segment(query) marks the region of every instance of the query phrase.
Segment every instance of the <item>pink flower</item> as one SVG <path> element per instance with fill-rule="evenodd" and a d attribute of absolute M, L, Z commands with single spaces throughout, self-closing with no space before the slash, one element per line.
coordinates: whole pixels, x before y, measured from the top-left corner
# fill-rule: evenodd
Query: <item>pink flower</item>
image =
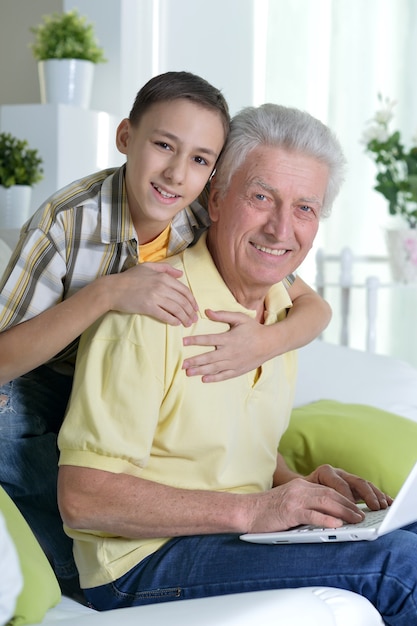
<path fill-rule="evenodd" d="M 408 260 L 410 260 L 413 265 L 417 265 L 417 240 L 413 238 L 406 238 L 404 242 L 405 243 L 405 247 L 408 254 L 407 255 Z"/>

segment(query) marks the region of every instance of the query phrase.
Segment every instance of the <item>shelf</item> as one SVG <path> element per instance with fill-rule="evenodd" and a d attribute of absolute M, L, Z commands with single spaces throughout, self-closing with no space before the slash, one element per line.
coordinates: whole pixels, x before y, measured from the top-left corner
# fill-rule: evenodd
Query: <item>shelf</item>
<path fill-rule="evenodd" d="M 0 105 L 0 132 L 9 132 L 21 139 L 26 139 L 31 148 L 37 148 L 43 159 L 44 179 L 33 187 L 31 206 L 32 212 L 53 193 L 72 181 L 104 168 L 118 166 L 124 162 L 125 157 L 117 151 L 115 144 L 115 135 L 120 119 L 105 112 L 83 109 L 67 105 L 41 104 L 26 104 L 22 105 Z"/>

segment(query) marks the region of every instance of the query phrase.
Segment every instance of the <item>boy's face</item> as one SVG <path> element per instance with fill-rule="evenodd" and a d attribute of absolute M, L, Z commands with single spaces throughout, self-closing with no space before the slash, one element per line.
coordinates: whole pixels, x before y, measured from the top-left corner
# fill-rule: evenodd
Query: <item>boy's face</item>
<path fill-rule="evenodd" d="M 220 114 L 184 99 L 154 104 L 144 115 L 136 127 L 131 125 L 128 119 L 123 120 L 117 130 L 116 141 L 119 151 L 127 156 L 126 177 L 126 185 L 129 208 L 141 244 L 152 240 L 161 233 L 177 213 L 196 199 L 204 187 L 213 170 L 225 140 L 225 136 Z"/>

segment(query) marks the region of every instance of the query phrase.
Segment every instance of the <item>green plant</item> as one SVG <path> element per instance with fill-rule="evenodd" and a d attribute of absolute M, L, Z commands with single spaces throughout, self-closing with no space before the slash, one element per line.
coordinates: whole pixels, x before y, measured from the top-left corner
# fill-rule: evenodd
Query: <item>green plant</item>
<path fill-rule="evenodd" d="M 39 154 L 37 149 L 30 149 L 27 141 L 18 139 L 9 133 L 2 132 L 0 135 L 0 185 L 6 187 L 10 187 L 14 185 L 27 185 L 32 186 L 43 179 L 43 170 L 41 166 L 43 161 Z"/>
<path fill-rule="evenodd" d="M 407 150 L 402 142 L 400 131 L 390 131 L 389 125 L 392 119 L 395 102 L 388 99 L 383 100 L 380 94 L 379 99 L 382 106 L 368 123 L 362 137 L 366 152 L 374 159 L 377 167 L 376 184 L 374 189 L 382 194 L 388 201 L 390 215 L 398 215 L 405 219 L 410 228 L 417 228 L 417 141 Z"/>
<path fill-rule="evenodd" d="M 64 13 L 55 13 L 43 16 L 43 22 L 35 27 L 31 27 L 30 31 L 35 34 L 35 40 L 31 45 L 32 52 L 36 60 L 40 61 L 50 59 L 67 59 L 72 58 L 90 61 L 96 64 L 106 61 L 103 50 L 98 44 L 94 34 L 93 24 L 87 22 L 85 17 L 79 15 L 78 11 L 75 9 Z"/>

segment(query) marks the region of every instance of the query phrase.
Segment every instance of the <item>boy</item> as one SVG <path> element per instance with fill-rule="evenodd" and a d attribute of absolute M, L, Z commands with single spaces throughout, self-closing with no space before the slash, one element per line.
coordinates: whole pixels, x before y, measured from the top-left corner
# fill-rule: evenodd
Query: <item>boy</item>
<path fill-rule="evenodd" d="M 193 200 L 200 194 L 214 170 L 229 129 L 228 107 L 221 93 L 204 80 L 187 72 L 169 72 L 152 79 L 139 91 L 128 120 L 122 120 L 116 132 L 117 147 L 126 157 L 126 164 L 120 168 L 96 173 L 68 186 L 47 200 L 23 228 L 20 240 L 0 285 L 0 368 L 1 459 L 0 481 L 22 511 L 51 561 L 63 590 L 67 593 L 78 586 L 70 541 L 64 534 L 56 503 L 57 456 L 56 435 L 60 427 L 71 388 L 78 335 L 109 310 L 145 314 L 167 323 L 188 326 L 196 319 L 196 302 L 187 288 L 177 279 L 182 273 L 165 263 L 153 263 L 188 247 L 210 223 L 206 210 Z M 289 293 L 295 302 L 294 310 L 282 324 L 266 327 L 235 313 L 211 312 L 211 318 L 231 323 L 231 332 L 218 335 L 187 338 L 187 344 L 216 345 L 216 350 L 187 360 L 183 365 L 189 375 L 203 375 L 206 382 L 227 378 L 251 370 L 273 356 L 306 343 L 321 331 L 329 319 L 329 307 L 297 278 Z M 309 306 L 305 315 L 299 305 L 306 300 L 313 301 L 316 307 Z M 253 350 L 247 355 L 249 333 Z"/>

